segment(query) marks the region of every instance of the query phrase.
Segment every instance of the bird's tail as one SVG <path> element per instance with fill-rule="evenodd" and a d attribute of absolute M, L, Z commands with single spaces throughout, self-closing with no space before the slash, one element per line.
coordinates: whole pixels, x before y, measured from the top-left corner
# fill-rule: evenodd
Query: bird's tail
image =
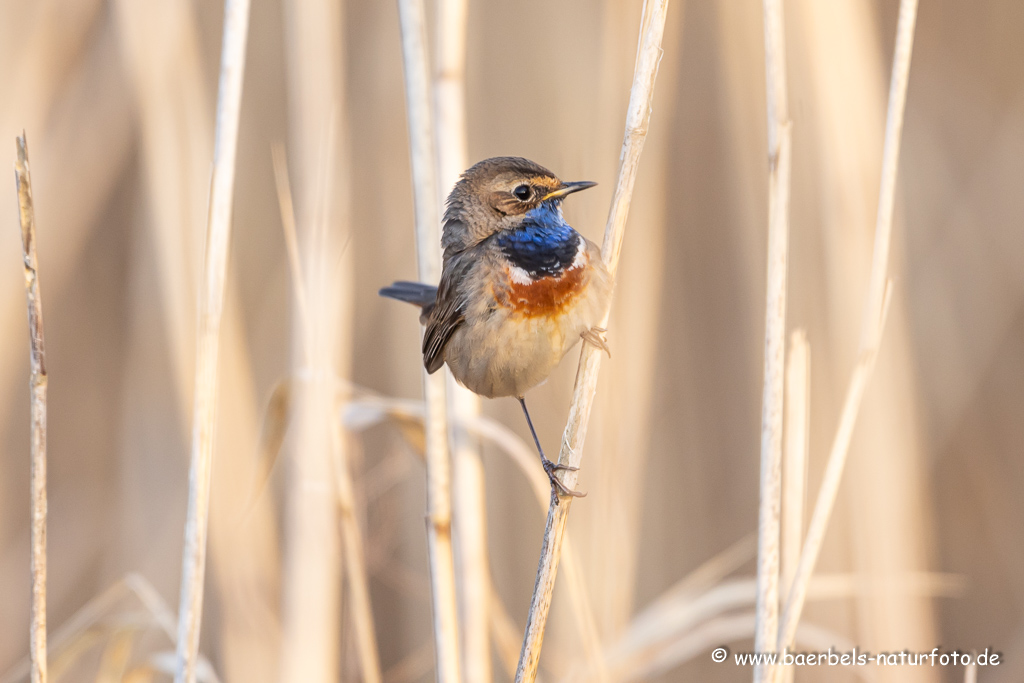
<path fill-rule="evenodd" d="M 379 295 L 385 297 L 413 304 L 421 307 L 423 316 L 427 317 L 436 303 L 437 287 L 421 283 L 404 281 L 399 281 L 379 290 Z"/>

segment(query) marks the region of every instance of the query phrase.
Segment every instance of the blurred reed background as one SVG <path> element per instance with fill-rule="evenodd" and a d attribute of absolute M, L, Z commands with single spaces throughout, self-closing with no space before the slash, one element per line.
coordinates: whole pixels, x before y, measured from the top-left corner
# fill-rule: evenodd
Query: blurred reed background
<path fill-rule="evenodd" d="M 254 2 L 243 103 L 220 394 L 202 652 L 221 681 L 236 682 L 372 680 L 366 625 L 372 619 L 385 682 L 433 679 L 422 440 L 414 421 L 367 418 L 367 397 L 421 398 L 419 332 L 414 310 L 376 297 L 378 287 L 417 273 L 398 12 L 393 1 Z M 177 600 L 185 510 L 198 292 L 206 222 L 222 3 L 125 0 L 1 0 L 0 9 L 0 145 L 14 161 L 14 136 L 26 129 L 31 147 L 49 372 L 49 612 L 52 681 L 163 680 Z M 560 576 L 540 670 L 546 680 L 747 681 L 752 671 L 710 662 L 710 645 L 751 650 L 763 342 L 767 193 L 763 27 L 760 2 L 676 0 L 670 9 L 649 137 L 640 167 L 608 336 L 614 355 L 602 374 L 580 482 L 590 496 L 574 504 L 569 526 L 577 572 Z M 1005 664 L 979 672 L 984 683 L 1024 679 L 1024 498 L 1024 428 L 1024 41 L 1024 5 L 1014 0 L 922 3 L 918 17 L 896 203 L 893 305 L 818 568 L 825 580 L 806 606 L 804 649 L 847 643 L 872 651 L 996 648 Z M 805 329 L 811 350 L 808 507 L 813 503 L 856 351 L 870 261 L 897 2 L 787 0 L 785 14 L 793 153 L 788 326 Z M 465 108 L 467 162 L 499 154 L 527 155 L 564 177 L 601 183 L 565 205 L 568 222 L 598 242 L 614 181 L 641 13 L 641 0 L 468 2 Z M 0 195 L 0 667 L 18 681 L 29 635 L 28 353 L 14 179 Z M 486 530 L 455 530 L 486 541 L 492 586 L 460 616 L 484 624 L 463 635 L 467 650 L 494 641 L 493 670 L 471 668 L 479 680 L 507 680 L 525 621 L 545 517 L 529 480 L 492 440 L 481 439 Z M 530 398 L 540 437 L 553 453 L 567 415 L 576 352 Z M 683 598 L 684 623 L 653 655 L 638 629 L 668 595 Z M 961 668 L 873 670 L 878 681 L 962 681 Z M 528 437 L 515 401 L 483 401 L 482 413 Z M 354 397 L 364 400 L 342 434 L 324 417 Z M 854 681 L 858 672 L 805 668 L 797 681 Z M 462 154 L 456 132 L 441 151 L 445 183 Z M 370 607 L 359 601 L 358 553 L 364 554 Z M 736 589 L 706 602 L 695 617 L 692 599 L 714 587 Z M 428 4 L 432 59 L 437 60 L 437 6 Z M 336 395 L 322 380 L 332 367 L 345 380 Z M 468 463 L 456 482 L 476 478 L 469 440 Z"/>

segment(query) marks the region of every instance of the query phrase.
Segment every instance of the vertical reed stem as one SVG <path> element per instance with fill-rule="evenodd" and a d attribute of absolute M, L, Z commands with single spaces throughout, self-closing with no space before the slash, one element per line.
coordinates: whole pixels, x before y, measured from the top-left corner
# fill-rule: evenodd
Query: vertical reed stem
<path fill-rule="evenodd" d="M 891 283 L 888 279 L 888 261 L 898 160 L 918 0 L 901 0 L 890 86 L 883 156 L 883 163 L 869 291 L 862 322 L 859 358 L 849 385 L 820 490 L 817 498 L 792 588 L 788 596 L 778 637 L 777 647 L 780 651 L 793 642 L 811 578 L 835 501 L 856 419 L 867 382 L 873 370 L 891 298 Z"/>
<path fill-rule="evenodd" d="M 284 620 L 285 631 L 281 679 L 286 683 L 326 683 L 338 680 L 342 661 L 342 613 L 349 613 L 362 683 L 379 683 L 381 676 L 362 535 L 357 516 L 348 445 L 335 418 L 336 376 L 348 377 L 352 366 L 353 257 L 343 244 L 349 225 L 349 169 L 343 0 L 291 0 L 283 3 L 288 73 L 289 144 L 296 184 L 294 205 L 283 154 L 275 155 L 280 204 L 298 312 L 293 323 L 294 365 L 299 378 L 294 455 L 288 498 L 288 525 L 291 533 L 285 565 Z M 347 587 L 344 610 L 341 587 Z"/>
<path fill-rule="evenodd" d="M 213 171 L 202 287 L 199 305 L 200 312 L 189 480 L 189 495 L 181 585 L 175 683 L 195 683 L 202 610 L 209 509 L 209 498 L 216 413 L 218 374 L 218 354 L 229 248 L 238 133 L 250 4 L 249 0 L 225 0 L 223 40 L 216 120 Z"/>
<path fill-rule="evenodd" d="M 427 533 L 433 613 L 436 679 L 442 683 L 456 683 L 461 680 L 457 610 L 451 530 L 451 464 L 449 458 L 445 373 L 424 374 L 424 391 L 426 407 L 427 506 L 428 510 Z M 415 222 L 419 280 L 433 284 L 439 280 L 441 271 L 440 244 L 440 227 L 427 46 L 424 0 L 398 0 L 401 31 L 415 209 Z"/>
<path fill-rule="evenodd" d="M 602 257 L 614 281 L 639 160 L 647 134 L 656 77 L 662 53 L 661 46 L 669 0 L 646 0 L 629 103 L 619 169 L 602 247 Z M 560 504 L 549 506 L 538 569 L 516 679 L 516 683 L 531 683 L 536 680 L 540 655 L 571 499 L 563 498 Z M 601 363 L 600 351 L 591 345 L 583 344 L 567 423 L 558 460 L 560 464 L 579 467 Z M 579 471 L 562 471 L 562 481 L 570 489 L 575 488 Z M 603 324 L 608 321 L 606 311 Z"/>
<path fill-rule="evenodd" d="M 786 369 L 785 410 L 785 441 L 782 477 L 782 516 L 780 572 L 781 576 L 780 605 L 784 605 L 791 589 L 800 555 L 803 532 L 803 512 L 806 489 L 807 458 L 809 439 L 810 348 L 805 330 L 801 329 L 792 332 Z M 795 673 L 795 666 L 784 667 L 781 675 L 784 683 L 792 683 Z"/>
<path fill-rule="evenodd" d="M 769 167 L 769 207 L 764 384 L 762 408 L 760 500 L 758 532 L 757 593 L 755 637 L 755 651 L 768 651 L 777 641 L 781 495 L 781 476 L 788 251 L 788 221 L 790 190 L 791 134 L 787 98 L 784 20 L 781 0 L 763 0 L 764 21 Z M 754 682 L 767 680 L 768 668 L 759 664 L 754 669 Z"/>
<path fill-rule="evenodd" d="M 489 683 L 492 679 L 489 608 L 491 595 L 487 543 L 486 484 L 478 440 L 457 426 L 453 429 L 451 449 L 454 486 L 452 492 L 454 551 L 457 585 L 463 673 L 466 679 L 475 683 Z M 433 89 L 436 114 L 436 148 L 439 183 L 439 198 L 442 202 L 468 163 L 465 97 L 466 37 L 469 0 L 439 0 L 436 7 L 437 39 Z M 453 416 L 453 424 L 457 425 L 480 415 L 480 398 L 454 381 L 450 376 L 447 385 L 448 407 Z"/>
<path fill-rule="evenodd" d="M 32 683 L 47 683 L 47 636 L 46 613 L 47 551 L 47 390 L 48 380 L 46 367 L 42 305 L 38 279 L 38 264 L 36 252 L 36 228 L 26 136 L 24 132 L 17 139 L 16 184 L 18 196 L 30 345 L 31 472 L 30 479 L 31 501 L 31 586 L 30 661 Z"/>

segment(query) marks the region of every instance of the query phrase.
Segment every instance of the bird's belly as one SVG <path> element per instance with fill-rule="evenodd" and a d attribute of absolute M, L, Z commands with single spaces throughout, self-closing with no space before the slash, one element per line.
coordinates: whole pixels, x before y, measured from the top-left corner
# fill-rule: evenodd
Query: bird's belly
<path fill-rule="evenodd" d="M 575 296 L 560 303 L 557 308 L 536 306 L 526 314 L 521 307 L 493 307 L 482 313 L 473 323 L 460 326 L 445 351 L 446 362 L 457 380 L 475 393 L 488 397 L 519 396 L 544 380 L 572 346 L 579 342 L 581 334 L 599 322 L 604 302 L 597 289 L 585 286 Z"/>

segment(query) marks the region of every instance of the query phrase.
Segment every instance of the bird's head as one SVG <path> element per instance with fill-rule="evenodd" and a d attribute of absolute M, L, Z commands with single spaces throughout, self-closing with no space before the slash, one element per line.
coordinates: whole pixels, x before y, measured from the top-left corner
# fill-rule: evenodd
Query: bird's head
<path fill-rule="evenodd" d="M 500 231 L 515 229 L 531 216 L 541 213 L 561 220 L 560 202 L 566 195 L 597 185 L 591 181 L 563 182 L 549 170 L 527 159 L 518 157 L 495 157 L 479 162 L 466 171 L 453 189 L 448 199 L 442 242 L 446 252 L 450 249 L 458 251 L 473 245 Z"/>

